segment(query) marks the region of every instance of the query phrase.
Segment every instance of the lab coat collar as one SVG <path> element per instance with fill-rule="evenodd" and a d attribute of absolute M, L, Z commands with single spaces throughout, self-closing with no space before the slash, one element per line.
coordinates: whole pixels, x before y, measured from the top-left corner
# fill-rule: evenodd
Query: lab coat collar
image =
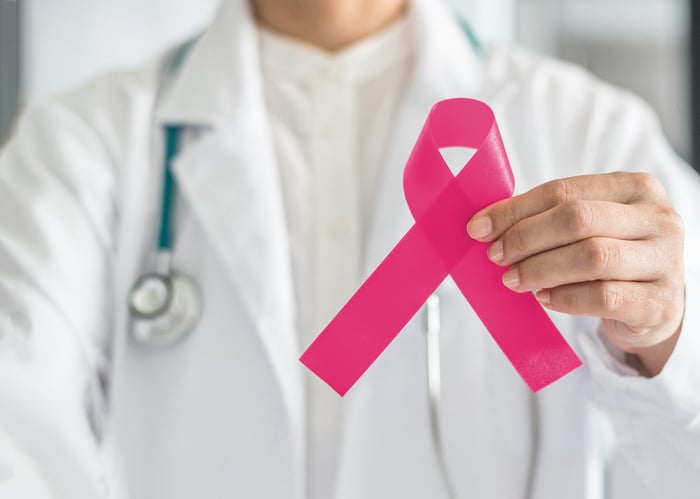
<path fill-rule="evenodd" d="M 210 27 L 186 49 L 178 64 L 173 62 L 178 59 L 177 55 L 171 59 L 170 67 L 165 68 L 166 81 L 156 109 L 156 122 L 160 124 L 182 124 L 206 126 L 216 126 L 235 120 L 240 122 L 240 116 L 255 111 L 262 85 L 258 49 L 257 30 L 248 0 L 224 0 Z"/>

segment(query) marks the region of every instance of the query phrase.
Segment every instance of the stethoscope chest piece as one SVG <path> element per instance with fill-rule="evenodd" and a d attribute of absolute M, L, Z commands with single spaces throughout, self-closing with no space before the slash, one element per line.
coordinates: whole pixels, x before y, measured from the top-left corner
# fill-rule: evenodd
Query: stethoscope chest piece
<path fill-rule="evenodd" d="M 142 275 L 134 284 L 130 291 L 128 300 L 130 313 L 132 320 L 131 328 L 132 338 L 139 344 L 151 347 L 164 347 L 172 345 L 184 338 L 192 331 L 201 314 L 202 304 L 197 284 L 190 278 L 183 274 L 175 272 L 164 274 L 154 272 Z"/>

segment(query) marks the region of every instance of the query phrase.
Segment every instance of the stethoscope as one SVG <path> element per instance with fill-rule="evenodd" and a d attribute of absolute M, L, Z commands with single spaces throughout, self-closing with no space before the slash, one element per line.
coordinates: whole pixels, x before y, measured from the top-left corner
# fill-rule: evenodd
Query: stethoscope
<path fill-rule="evenodd" d="M 172 218 L 175 193 L 175 185 L 172 169 L 172 163 L 179 149 L 181 126 L 165 126 L 164 131 L 164 175 L 158 243 L 154 270 L 140 276 L 131 287 L 128 297 L 128 302 L 131 319 L 131 334 L 134 341 L 141 345 L 152 347 L 164 347 L 174 344 L 188 335 L 194 328 L 201 314 L 202 308 L 201 294 L 198 286 L 192 278 L 172 269 Z"/>
<path fill-rule="evenodd" d="M 159 231 L 154 270 L 140 276 L 131 287 L 128 297 L 129 309 L 132 321 L 131 336 L 136 343 L 150 347 L 166 347 L 174 344 L 186 337 L 196 326 L 202 311 L 201 292 L 196 282 L 185 274 L 174 270 L 172 266 L 172 217 L 175 192 L 175 184 L 172 171 L 172 163 L 178 152 L 182 126 L 164 126 L 164 153 L 163 168 L 164 172 Z M 440 325 L 440 303 L 438 294 L 432 294 L 425 304 L 426 357 L 431 434 L 439 467 L 449 499 L 457 498 L 445 457 L 445 452 L 440 421 L 440 412 L 442 388 L 441 384 Z M 482 55 L 483 50 L 472 29 L 461 17 L 457 16 L 461 28 L 477 54 Z M 534 442 L 529 473 L 530 478 L 526 497 L 530 497 L 538 447 Z M 192 42 L 188 42 L 177 53 L 173 64 L 174 70 L 180 66 Z M 533 414 L 533 439 L 537 440 L 536 414 Z M 537 408 L 533 403 L 533 412 Z"/>

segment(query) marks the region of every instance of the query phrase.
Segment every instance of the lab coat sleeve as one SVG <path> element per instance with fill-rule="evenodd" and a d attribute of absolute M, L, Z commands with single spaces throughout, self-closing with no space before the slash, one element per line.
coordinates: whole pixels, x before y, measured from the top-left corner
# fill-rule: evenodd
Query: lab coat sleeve
<path fill-rule="evenodd" d="M 100 404 L 110 321 L 110 272 L 115 220 L 116 176 L 108 152 L 94 127 L 60 101 L 43 102 L 29 110 L 20 121 L 14 136 L 0 154 L 0 431 L 1 441 L 13 443 L 0 447 L 0 463 L 15 476 L 0 484 L 0 489 L 11 490 L 14 498 L 36 498 L 37 490 L 42 489 L 57 499 L 106 498 L 108 493 L 99 454 Z M 31 463 L 34 475 L 41 477 L 42 485 L 25 480 L 26 466 L 21 463 Z"/>
<path fill-rule="evenodd" d="M 582 335 L 580 341 L 592 379 L 592 396 L 610 417 L 616 432 L 618 450 L 616 459 L 623 460 L 625 472 L 611 476 L 611 494 L 614 499 L 629 499 L 630 480 L 635 481 L 635 489 L 640 486 L 653 498 L 696 498 L 700 489 L 700 181 L 697 174 L 676 156 L 664 138 L 656 118 L 647 106 L 634 97 L 623 94 L 612 107 L 605 124 L 596 134 L 600 142 L 597 154 L 590 155 L 601 170 L 649 171 L 662 181 L 675 208 L 682 216 L 686 231 L 685 251 L 686 273 L 686 306 L 681 335 L 673 353 L 662 372 L 652 379 L 644 378 L 621 361 L 622 355 L 603 340 L 600 330 Z"/>

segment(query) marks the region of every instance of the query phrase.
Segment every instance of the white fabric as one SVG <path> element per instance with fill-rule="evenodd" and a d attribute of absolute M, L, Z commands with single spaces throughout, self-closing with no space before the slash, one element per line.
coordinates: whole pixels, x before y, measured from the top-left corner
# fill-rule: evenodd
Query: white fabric
<path fill-rule="evenodd" d="M 176 77 L 165 77 L 171 54 L 142 69 L 107 76 L 77 91 L 32 105 L 0 159 L 0 427 L 13 446 L 0 449 L 0 461 L 19 477 L 21 463 L 30 459 L 56 499 L 305 498 L 305 370 L 301 367 L 288 227 L 272 131 L 266 109 L 257 30 L 246 1 L 227 0 L 211 28 L 196 42 Z M 597 319 L 551 314 L 559 329 L 584 358 L 584 367 L 532 397 L 449 278 L 439 289 L 442 331 L 443 394 L 441 412 L 445 460 L 458 497 L 500 499 L 519 497 L 583 499 L 695 499 L 700 486 L 700 180 L 671 151 L 646 105 L 572 67 L 510 47 L 486 47 L 481 58 L 470 46 L 448 7 L 437 0 L 413 0 L 409 19 L 416 40 L 413 67 L 390 134 L 360 272 L 366 276 L 411 225 L 401 186 L 402 168 L 429 109 L 436 100 L 460 95 L 480 98 L 493 106 L 520 191 L 557 177 L 617 170 L 645 170 L 661 178 L 686 225 L 686 277 L 688 306 L 679 343 L 662 373 L 651 380 L 620 372 L 597 338 Z M 343 428 L 333 499 L 447 499 L 431 436 L 426 385 L 423 315 L 420 311 L 344 399 Z M 180 194 L 174 266 L 199 281 L 206 302 L 201 321 L 191 336 L 169 350 L 151 351 L 129 341 L 125 303 L 128 288 L 140 273 L 151 268 L 162 173 L 160 124 L 181 123 L 196 132 L 174 165 Z M 101 404 L 100 391 L 109 386 L 108 405 Z M 35 499 L 30 489 L 13 497 Z"/>
<path fill-rule="evenodd" d="M 265 29 L 260 30 L 261 59 L 265 96 L 280 175 L 288 226 L 297 304 L 298 329 L 302 346 L 308 346 L 359 285 L 362 252 L 386 145 L 398 101 L 405 89 L 412 43 L 407 19 L 401 19 L 388 28 L 339 52 L 330 54 Z M 342 399 L 316 376 L 307 372 L 307 442 L 309 497 L 320 499 L 331 497 L 338 457 L 342 427 Z"/>

